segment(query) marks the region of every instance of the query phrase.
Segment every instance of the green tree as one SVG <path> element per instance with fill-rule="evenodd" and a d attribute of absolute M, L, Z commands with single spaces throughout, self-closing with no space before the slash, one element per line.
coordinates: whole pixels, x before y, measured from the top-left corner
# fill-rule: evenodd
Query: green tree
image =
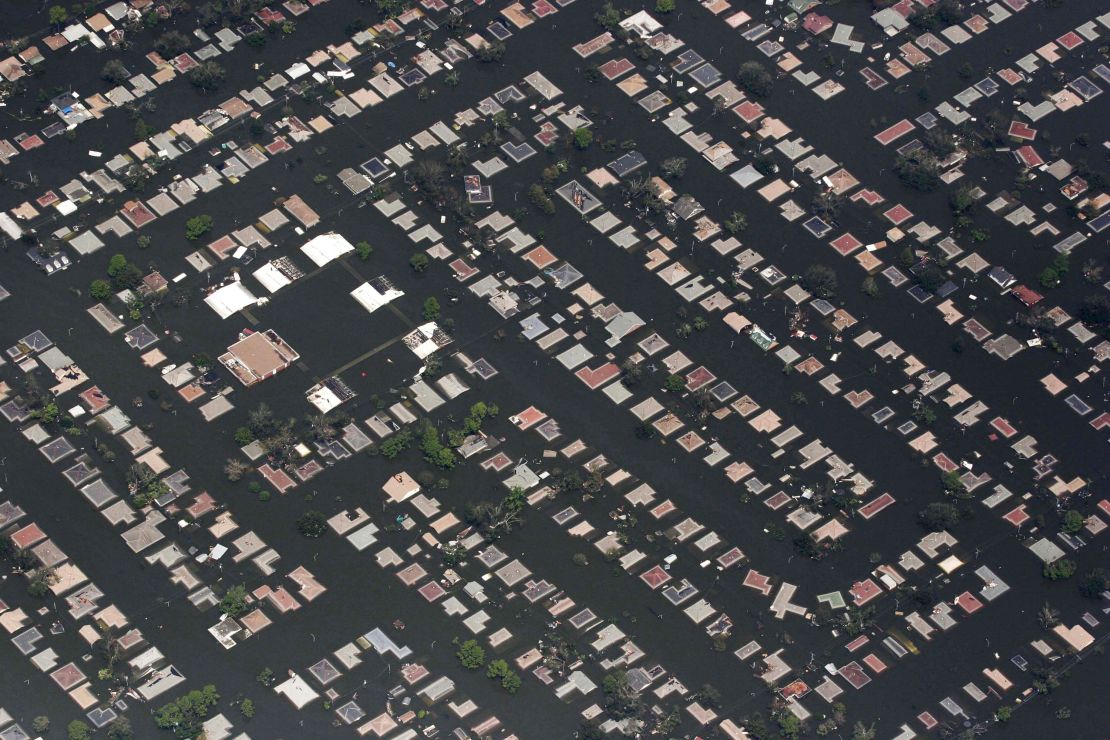
<path fill-rule="evenodd" d="M 118 716 L 107 726 L 106 735 L 109 740 L 129 740 L 135 736 L 129 719 L 125 716 Z"/>
<path fill-rule="evenodd" d="M 542 186 L 538 184 L 532 184 L 529 189 L 528 194 L 530 202 L 546 215 L 553 215 L 555 212 L 555 205 L 553 201 Z"/>
<path fill-rule="evenodd" d="M 244 717 L 248 719 L 252 718 L 255 714 L 255 707 L 253 701 L 250 699 L 244 699 L 240 704 L 240 710 Z"/>
<path fill-rule="evenodd" d="M 931 425 L 936 419 L 936 414 L 933 409 L 925 405 L 920 405 L 913 411 L 912 416 L 915 421 L 924 425 Z"/>
<path fill-rule="evenodd" d="M 248 607 L 246 587 L 242 584 L 230 587 L 224 595 L 219 604 L 220 611 L 231 617 L 237 617 L 244 613 Z"/>
<path fill-rule="evenodd" d="M 773 91 L 774 79 L 761 63 L 753 61 L 742 63 L 739 69 L 738 78 L 739 85 L 753 97 L 766 97 Z"/>
<path fill-rule="evenodd" d="M 1038 280 L 1041 286 L 1046 289 L 1052 289 L 1058 287 L 1061 283 L 1060 273 L 1053 267 L 1050 266 L 1043 269 L 1039 275 Z"/>
<path fill-rule="evenodd" d="M 573 142 L 575 147 L 580 150 L 585 150 L 589 148 L 593 142 L 594 137 L 593 132 L 586 128 L 576 128 L 573 133 Z"/>
<path fill-rule="evenodd" d="M 69 16 L 68 12 L 63 6 L 57 5 L 49 7 L 48 14 L 50 24 L 54 26 L 60 26 L 68 20 Z"/>
<path fill-rule="evenodd" d="M 127 69 L 120 60 L 114 59 L 106 62 L 101 71 L 101 76 L 104 80 L 117 85 L 121 84 L 127 80 L 129 76 Z"/>
<path fill-rule="evenodd" d="M 107 281 L 100 279 L 91 281 L 89 291 L 91 297 L 97 300 L 107 300 L 111 295 L 111 285 Z"/>
<path fill-rule="evenodd" d="M 918 513 L 918 520 L 922 527 L 930 531 L 937 532 L 951 528 L 960 521 L 960 515 L 955 506 L 942 502 L 935 502 L 929 504 Z"/>
<path fill-rule="evenodd" d="M 1049 580 L 1065 580 L 1072 577 L 1076 570 L 1075 562 L 1062 557 L 1058 559 L 1043 566 L 1042 573 L 1045 578 Z"/>
<path fill-rule="evenodd" d="M 421 252 L 411 255 L 409 262 L 412 269 L 418 273 L 424 272 L 429 267 L 429 259 L 427 255 Z"/>
<path fill-rule="evenodd" d="M 804 288 L 819 298 L 826 299 L 834 297 L 837 289 L 837 277 L 834 270 L 824 265 L 814 264 L 807 269 L 801 282 Z"/>
<path fill-rule="evenodd" d="M 28 592 L 31 596 L 42 598 L 49 594 L 52 586 L 58 582 L 59 577 L 56 573 L 55 568 L 51 566 L 45 566 L 35 571 L 30 581 L 28 588 Z"/>
<path fill-rule="evenodd" d="M 1086 323 L 1096 327 L 1102 327 L 1110 325 L 1110 297 L 1100 294 L 1086 296 L 1082 301 L 1080 311 L 1080 318 Z"/>
<path fill-rule="evenodd" d="M 504 57 L 506 50 L 505 44 L 501 42 L 488 43 L 480 47 L 476 52 L 476 56 L 479 62 L 488 63 L 500 62 Z"/>
<path fill-rule="evenodd" d="M 1079 512 L 1074 510 L 1068 510 L 1064 515 L 1061 528 L 1064 533 L 1071 534 L 1076 534 L 1085 526 L 1086 520 L 1084 516 Z"/>
<path fill-rule="evenodd" d="M 171 30 L 158 37 L 154 44 L 154 48 L 163 58 L 168 59 L 175 57 L 187 50 L 190 46 L 189 38 L 181 32 L 175 30 Z"/>
<path fill-rule="evenodd" d="M 676 4 L 675 0 L 657 0 L 655 8 L 656 12 L 662 14 L 667 14 L 672 12 L 675 10 Z"/>
<path fill-rule="evenodd" d="M 438 300 L 433 296 L 426 298 L 423 304 L 423 316 L 426 321 L 434 321 L 439 318 L 441 309 Z"/>
<path fill-rule="evenodd" d="M 1096 599 L 1100 598 L 1102 593 L 1110 589 L 1110 572 L 1102 568 L 1095 568 L 1083 576 L 1078 586 L 1081 594 L 1085 597 L 1091 599 Z"/>
<path fill-rule="evenodd" d="M 249 428 L 244 426 L 237 429 L 234 434 L 234 441 L 241 447 L 248 445 L 255 440 L 255 436 Z"/>
<path fill-rule="evenodd" d="M 114 277 L 124 270 L 128 264 L 128 261 L 123 254 L 115 254 L 110 258 L 107 269 L 107 273 L 110 277 Z"/>
<path fill-rule="evenodd" d="M 189 70 L 186 76 L 190 83 L 203 92 L 207 93 L 215 90 L 221 86 L 226 75 L 224 68 L 216 62 L 208 60 Z"/>
<path fill-rule="evenodd" d="M 66 729 L 68 740 L 88 740 L 92 737 L 90 728 L 88 724 L 80 720 L 73 720 L 68 724 Z"/>
<path fill-rule="evenodd" d="M 298 531 L 304 536 L 308 538 L 318 538 L 324 534 L 327 528 L 327 520 L 324 514 L 318 511 L 310 510 L 301 515 L 297 520 L 296 525 Z"/>
<path fill-rule="evenodd" d="M 210 231 L 213 226 L 213 220 L 211 216 L 206 214 L 202 214 L 187 220 L 185 238 L 193 242 Z"/>
<path fill-rule="evenodd" d="M 510 695 L 515 695 L 520 688 L 522 684 L 520 676 L 516 672 L 510 671 L 501 678 L 501 685 Z"/>
<path fill-rule="evenodd" d="M 485 661 L 485 651 L 474 639 L 470 639 L 459 644 L 456 656 L 463 666 L 471 670 L 476 670 L 482 667 Z"/>
<path fill-rule="evenodd" d="M 776 718 L 782 737 L 793 740 L 799 737 L 802 731 L 802 724 L 800 719 L 789 711 L 783 711 L 777 714 Z"/>
<path fill-rule="evenodd" d="M 746 230 L 748 224 L 746 216 L 744 213 L 735 210 L 724 223 L 724 227 L 729 233 L 734 235 Z"/>
<path fill-rule="evenodd" d="M 912 189 L 923 192 L 933 191 L 940 185 L 939 166 L 933 155 L 924 150 L 918 150 L 907 155 L 898 157 L 894 168 L 895 172 L 904 185 Z"/>
<path fill-rule="evenodd" d="M 664 385 L 665 389 L 672 392 L 682 392 L 686 387 L 686 381 L 683 376 L 676 374 L 669 374 L 665 380 Z"/>
<path fill-rule="evenodd" d="M 616 31 L 622 18 L 620 12 L 611 2 L 607 2 L 598 13 L 595 14 L 594 19 L 598 24 L 611 31 Z"/>
<path fill-rule="evenodd" d="M 875 740 L 877 733 L 874 724 L 866 725 L 863 722 L 857 721 L 852 728 L 851 740 Z"/>
<path fill-rule="evenodd" d="M 42 715 L 35 717 L 32 721 L 31 726 L 34 731 L 38 733 L 44 733 L 48 731 L 50 726 L 50 720 L 48 716 Z"/>
<path fill-rule="evenodd" d="M 211 709 L 219 701 L 220 697 L 214 685 L 206 685 L 200 690 L 194 690 L 155 710 L 152 717 L 159 728 L 173 731 L 178 738 L 196 738 L 200 733 L 202 724 Z"/>
<path fill-rule="evenodd" d="M 943 474 L 941 479 L 942 485 L 946 492 L 954 495 L 958 495 L 964 493 L 966 488 L 961 479 L 960 473 L 960 469 L 954 469 Z"/>
<path fill-rule="evenodd" d="M 664 177 L 669 178 L 679 179 L 685 174 L 687 166 L 687 159 L 683 157 L 674 157 L 663 160 L 661 164 L 661 170 Z"/>
<path fill-rule="evenodd" d="M 360 260 L 367 261 L 370 257 L 373 251 L 372 245 L 365 241 L 360 241 L 355 244 L 355 250 Z"/>

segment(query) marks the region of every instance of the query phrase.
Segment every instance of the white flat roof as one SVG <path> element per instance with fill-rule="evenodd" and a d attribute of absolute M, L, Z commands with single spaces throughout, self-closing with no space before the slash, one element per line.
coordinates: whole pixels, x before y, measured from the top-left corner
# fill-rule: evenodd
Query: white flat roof
<path fill-rule="evenodd" d="M 258 299 L 244 286 L 237 281 L 218 289 L 205 298 L 205 303 L 224 319 L 245 308 L 256 304 Z"/>
<path fill-rule="evenodd" d="M 385 293 L 381 293 L 368 282 L 359 286 L 351 292 L 351 296 L 355 298 L 359 303 L 371 313 L 379 308 L 404 295 L 404 292 L 395 288 L 388 289 Z"/>
<path fill-rule="evenodd" d="M 275 293 L 281 288 L 292 283 L 289 278 L 270 262 L 264 265 L 253 273 L 254 277 L 271 293 Z"/>
<path fill-rule="evenodd" d="M 301 251 L 307 256 L 318 266 L 322 266 L 344 254 L 354 252 L 354 246 L 341 235 L 334 233 L 328 233 L 315 237 L 301 247 Z"/>

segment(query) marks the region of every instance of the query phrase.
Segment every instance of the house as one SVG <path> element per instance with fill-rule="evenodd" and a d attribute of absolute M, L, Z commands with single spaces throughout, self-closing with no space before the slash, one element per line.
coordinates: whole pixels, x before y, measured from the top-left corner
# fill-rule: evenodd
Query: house
<path fill-rule="evenodd" d="M 896 9 L 892 7 L 887 7 L 871 15 L 871 20 L 882 29 L 885 34 L 889 36 L 893 36 L 909 27 L 909 23 L 906 17 Z"/>
<path fill-rule="evenodd" d="M 69 257 L 61 251 L 53 254 L 46 254 L 38 247 L 32 247 L 26 254 L 42 271 L 49 275 L 68 268 L 71 264 Z"/>
<path fill-rule="evenodd" d="M 1077 175 L 1070 179 L 1068 183 L 1061 188 L 1061 192 L 1069 201 L 1073 200 L 1088 190 L 1088 181 Z"/>
<path fill-rule="evenodd" d="M 1014 151 L 1014 155 L 1019 162 L 1025 167 L 1030 169 L 1038 167 L 1044 164 L 1044 160 L 1036 151 L 1032 146 L 1027 144 Z"/>
<path fill-rule="evenodd" d="M 145 297 L 162 295 L 168 291 L 168 282 L 158 271 L 154 271 L 144 277 L 141 285 L 139 289 L 141 294 Z"/>
<path fill-rule="evenodd" d="M 1012 294 L 1027 307 L 1031 307 L 1043 300 L 1043 296 L 1024 285 L 1019 284 L 1012 288 Z"/>
<path fill-rule="evenodd" d="M 987 276 L 1004 290 L 1008 288 L 1016 282 L 1015 277 L 1004 268 L 997 266 L 991 268 Z"/>
<path fill-rule="evenodd" d="M 812 12 L 805 16 L 802 23 L 803 28 L 811 34 L 817 36 L 833 26 L 833 20 L 816 12 Z"/>
<path fill-rule="evenodd" d="M 676 216 L 684 220 L 688 220 L 696 216 L 705 210 L 698 201 L 689 195 L 683 195 L 677 199 L 672 209 Z"/>
<path fill-rule="evenodd" d="M 406 472 L 401 472 L 390 477 L 382 487 L 383 490 L 391 502 L 396 503 L 402 502 L 413 496 L 420 491 L 420 485 Z"/>
<path fill-rule="evenodd" d="M 272 329 L 261 332 L 252 332 L 241 336 L 240 340 L 230 346 L 227 352 L 217 359 L 226 367 L 247 387 L 251 386 L 274 375 L 300 359 L 299 354 L 288 345 Z"/>

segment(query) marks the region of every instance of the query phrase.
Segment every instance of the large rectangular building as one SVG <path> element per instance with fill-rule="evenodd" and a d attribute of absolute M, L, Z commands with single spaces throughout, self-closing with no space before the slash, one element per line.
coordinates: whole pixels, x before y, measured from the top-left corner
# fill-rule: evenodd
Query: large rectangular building
<path fill-rule="evenodd" d="M 287 344 L 272 330 L 250 333 L 229 347 L 227 352 L 219 357 L 219 361 L 226 367 L 246 386 L 251 386 L 274 375 L 299 360 L 299 354 Z"/>

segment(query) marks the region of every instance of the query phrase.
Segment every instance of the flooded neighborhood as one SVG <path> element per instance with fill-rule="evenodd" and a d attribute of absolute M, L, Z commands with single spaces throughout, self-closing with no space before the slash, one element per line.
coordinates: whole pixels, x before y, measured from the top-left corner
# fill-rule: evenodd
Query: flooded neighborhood
<path fill-rule="evenodd" d="M 56 5 L 0 0 L 0 636 L 0 740 L 31 738 L 731 738 L 1104 738 L 1110 630 L 1110 390 L 1103 372 L 1110 350 L 1110 7 L 1074 0 L 112 0 Z"/>

